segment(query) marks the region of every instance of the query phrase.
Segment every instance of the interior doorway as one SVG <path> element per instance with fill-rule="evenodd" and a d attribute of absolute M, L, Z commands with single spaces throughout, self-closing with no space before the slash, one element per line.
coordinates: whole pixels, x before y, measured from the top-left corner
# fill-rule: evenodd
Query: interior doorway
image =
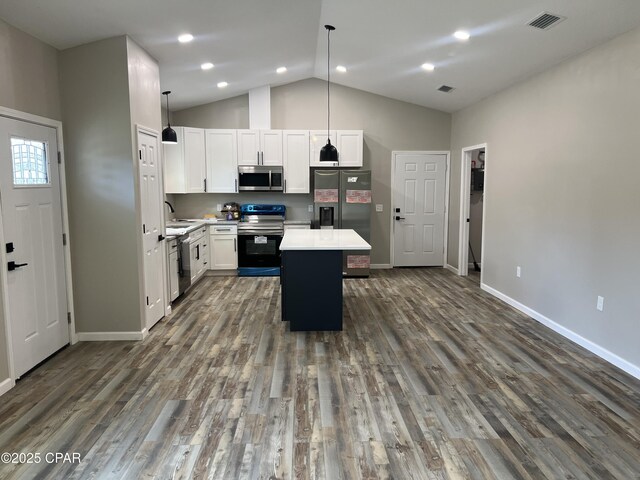
<path fill-rule="evenodd" d="M 460 217 L 459 255 L 458 264 L 459 276 L 471 276 L 477 279 L 478 283 L 482 283 L 484 230 L 485 206 L 484 197 L 486 164 L 487 160 L 487 144 L 481 144 L 462 149 Z"/>

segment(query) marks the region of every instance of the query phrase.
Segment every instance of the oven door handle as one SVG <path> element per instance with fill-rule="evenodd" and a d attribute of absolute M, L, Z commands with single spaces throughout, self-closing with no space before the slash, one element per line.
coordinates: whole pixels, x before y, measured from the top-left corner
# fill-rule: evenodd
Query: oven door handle
<path fill-rule="evenodd" d="M 238 234 L 240 236 L 283 236 L 283 230 L 246 230 L 240 231 L 239 229 Z"/>

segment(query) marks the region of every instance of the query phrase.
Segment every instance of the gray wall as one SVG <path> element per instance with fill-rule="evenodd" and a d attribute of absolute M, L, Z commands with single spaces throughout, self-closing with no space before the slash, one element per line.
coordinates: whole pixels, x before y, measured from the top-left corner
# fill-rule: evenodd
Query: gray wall
<path fill-rule="evenodd" d="M 372 170 L 373 203 L 384 204 L 384 213 L 372 212 L 372 264 L 390 264 L 391 154 L 392 150 L 449 150 L 451 114 L 422 107 L 339 85 L 331 84 L 331 129 L 362 129 L 364 133 L 364 168 Z M 326 129 L 326 82 L 316 79 L 308 79 L 271 89 L 271 99 L 272 129 Z M 248 95 L 172 113 L 172 124 L 205 128 L 248 128 Z M 201 195 L 172 195 L 179 216 L 194 216 L 205 209 L 205 205 L 212 205 L 226 201 L 256 201 L 258 196 L 205 194 Z M 311 195 L 280 195 L 278 201 L 290 207 L 288 217 L 295 219 L 310 218 L 305 206 L 313 202 Z"/>
<path fill-rule="evenodd" d="M 57 120 L 61 120 L 61 108 L 59 88 L 57 50 L 50 46 L 4 22 L 0 18 L 0 106 L 9 108 Z"/>
<path fill-rule="evenodd" d="M 487 142 L 485 190 L 486 214 L 483 271 L 486 284 L 633 364 L 640 367 L 639 330 L 640 299 L 637 276 L 640 260 L 636 254 L 640 229 L 640 165 L 637 146 L 640 105 L 638 82 L 640 67 L 640 30 L 635 30 L 589 51 L 523 83 L 504 91 L 454 115 L 452 127 L 452 154 L 449 262 L 457 266 L 460 162 L 463 147 Z M 595 309 L 597 294 L 605 297 L 604 313 Z M 522 266 L 522 278 L 516 279 L 516 265 Z"/>
<path fill-rule="evenodd" d="M 61 111 L 58 75 L 57 50 L 6 23 L 0 19 L 0 106 L 9 108 L 57 120 L 61 120 Z M 3 315 L 2 299 L 0 299 L 0 382 L 9 377 L 8 358 L 6 348 L 5 325 Z"/>
<path fill-rule="evenodd" d="M 141 331 L 138 259 L 136 204 L 134 190 L 134 166 L 132 152 L 132 106 L 129 100 L 129 75 L 126 36 L 100 41 L 60 52 L 60 66 L 67 173 L 76 327 L 78 332 Z"/>

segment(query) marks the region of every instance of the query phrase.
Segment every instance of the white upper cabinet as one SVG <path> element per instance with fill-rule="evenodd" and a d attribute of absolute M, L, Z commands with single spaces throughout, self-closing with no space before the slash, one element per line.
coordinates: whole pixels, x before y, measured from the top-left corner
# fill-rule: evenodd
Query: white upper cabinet
<path fill-rule="evenodd" d="M 237 130 L 238 158 L 238 165 L 258 165 L 260 160 L 260 139 L 258 130 Z"/>
<path fill-rule="evenodd" d="M 284 193 L 309 193 L 310 187 L 309 152 L 310 146 L 309 131 L 297 130 L 285 130 L 283 133 L 283 159 L 284 181 Z"/>
<path fill-rule="evenodd" d="M 363 163 L 363 130 L 337 130 L 337 143 L 336 148 L 338 149 L 339 161 L 339 167 L 362 167 Z"/>
<path fill-rule="evenodd" d="M 309 165 L 312 167 L 338 167 L 338 162 L 320 162 L 319 159 L 321 150 L 327 142 L 327 130 L 312 130 L 310 133 L 310 158 Z M 331 140 L 331 144 L 337 147 L 336 140 L 336 131 L 332 129 L 329 133 L 329 139 Z"/>
<path fill-rule="evenodd" d="M 282 130 L 248 130 L 238 130 L 238 165 L 277 165 L 279 166 L 283 164 L 282 147 Z"/>
<path fill-rule="evenodd" d="M 205 191 L 206 167 L 204 129 L 181 127 L 174 127 L 178 141 L 177 145 L 163 144 L 164 154 L 165 176 L 165 193 L 200 193 Z"/>
<path fill-rule="evenodd" d="M 238 190 L 238 154 L 237 131 L 234 129 L 205 129 L 205 135 L 207 178 L 207 192 L 216 193 L 236 193 Z"/>
<path fill-rule="evenodd" d="M 362 167 L 363 163 L 363 130 L 331 130 L 329 136 L 331 144 L 335 146 L 338 152 L 338 162 L 320 162 L 319 158 L 321 149 L 327 143 L 327 131 L 317 130 L 310 132 L 310 167 Z"/>

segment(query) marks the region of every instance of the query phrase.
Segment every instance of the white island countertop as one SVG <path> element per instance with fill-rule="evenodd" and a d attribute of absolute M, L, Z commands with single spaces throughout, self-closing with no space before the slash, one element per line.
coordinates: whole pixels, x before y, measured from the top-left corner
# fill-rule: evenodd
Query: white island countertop
<path fill-rule="evenodd" d="M 367 251 L 371 250 L 371 246 L 359 235 L 353 229 L 294 229 L 286 231 L 280 246 L 280 250 L 360 250 Z"/>

